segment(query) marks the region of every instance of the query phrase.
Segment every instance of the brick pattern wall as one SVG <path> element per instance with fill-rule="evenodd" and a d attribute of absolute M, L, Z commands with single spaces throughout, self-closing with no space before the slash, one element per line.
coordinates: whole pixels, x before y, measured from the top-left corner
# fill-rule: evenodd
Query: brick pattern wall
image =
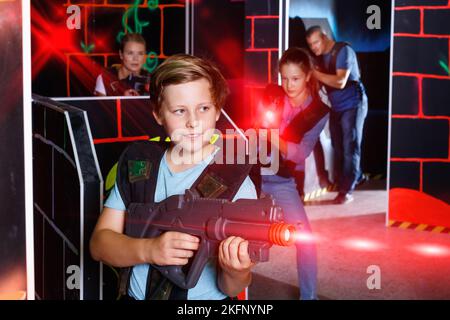
<path fill-rule="evenodd" d="M 56 77 L 61 82 L 65 82 L 65 89 L 60 82 L 53 88 L 47 88 L 45 83 L 39 86 L 45 92 L 36 92 L 43 95 L 56 96 L 69 96 L 91 95 L 95 86 L 95 80 L 102 67 L 107 67 L 120 62 L 117 50 L 118 46 L 117 37 L 120 32 L 124 33 L 135 32 L 141 33 L 147 42 L 147 52 L 149 53 L 148 68 L 153 69 L 165 59 L 176 53 L 184 52 L 185 48 L 184 36 L 185 0 L 40 0 L 33 4 L 32 31 L 35 43 L 53 41 L 51 48 L 58 53 L 57 57 L 46 54 L 40 57 L 36 57 L 40 52 L 33 51 L 33 68 L 40 71 L 33 80 L 45 82 Z M 80 8 L 81 18 L 81 30 L 70 30 L 65 27 L 66 20 L 69 16 L 66 12 L 67 6 L 76 5 Z M 58 32 L 62 39 L 49 36 L 51 32 Z M 87 47 L 94 45 L 93 50 L 85 50 L 80 43 Z M 45 66 L 42 70 L 37 66 L 45 60 Z M 66 46 L 66 42 L 71 42 L 73 37 L 75 45 Z M 50 20 L 39 18 L 48 16 L 55 18 Z M 46 29 L 42 32 L 43 24 Z"/>
<path fill-rule="evenodd" d="M 393 90 L 390 173 L 390 188 L 408 188 L 423 192 L 450 204 L 450 91 L 450 75 L 449 71 L 450 49 L 450 0 L 396 0 L 395 6 L 394 46 L 393 67 Z"/>
<path fill-rule="evenodd" d="M 270 0 L 266 1 L 256 0 L 246 0 L 246 7 L 245 30 L 245 75 L 246 80 L 247 104 L 254 110 L 255 104 L 262 89 L 269 83 L 277 83 L 278 43 L 279 5 L 277 0 Z M 253 111 L 252 116 L 256 116 Z"/>

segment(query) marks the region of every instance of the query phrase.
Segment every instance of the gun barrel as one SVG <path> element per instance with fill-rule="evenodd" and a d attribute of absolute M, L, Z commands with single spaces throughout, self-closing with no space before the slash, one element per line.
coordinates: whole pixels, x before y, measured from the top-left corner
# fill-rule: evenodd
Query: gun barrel
<path fill-rule="evenodd" d="M 240 199 L 235 202 L 228 202 L 223 205 L 223 212 L 221 215 L 226 219 L 239 221 L 244 217 L 247 222 L 258 223 L 277 222 L 281 222 L 283 219 L 283 215 L 282 211 L 280 207 L 275 205 L 273 199 L 269 198 L 263 198 L 258 200 L 244 199 Z"/>
<path fill-rule="evenodd" d="M 281 246 L 289 246 L 293 244 L 295 240 L 295 235 L 296 229 L 294 225 L 279 222 L 275 223 L 268 223 L 264 224 L 252 223 L 222 219 L 214 219 L 208 223 L 207 230 L 207 234 L 209 238 L 221 241 L 231 236 L 238 236 L 250 241 L 260 241 Z"/>

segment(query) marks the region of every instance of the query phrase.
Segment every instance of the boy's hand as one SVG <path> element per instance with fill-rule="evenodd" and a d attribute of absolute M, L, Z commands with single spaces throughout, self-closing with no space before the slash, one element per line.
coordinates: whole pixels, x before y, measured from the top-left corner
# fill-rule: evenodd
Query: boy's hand
<path fill-rule="evenodd" d="M 194 251 L 198 249 L 200 242 L 198 238 L 185 233 L 168 231 L 155 238 L 148 239 L 150 244 L 148 249 L 149 255 L 148 261 L 153 264 L 162 266 L 173 265 L 186 265 L 189 258 L 193 257 Z"/>
<path fill-rule="evenodd" d="M 251 261 L 248 251 L 248 241 L 245 240 L 239 237 L 233 237 L 233 236 L 224 240 L 220 243 L 218 253 L 219 263 L 223 271 L 229 274 L 235 274 L 243 272 L 250 272 L 251 268 L 256 264 Z"/>

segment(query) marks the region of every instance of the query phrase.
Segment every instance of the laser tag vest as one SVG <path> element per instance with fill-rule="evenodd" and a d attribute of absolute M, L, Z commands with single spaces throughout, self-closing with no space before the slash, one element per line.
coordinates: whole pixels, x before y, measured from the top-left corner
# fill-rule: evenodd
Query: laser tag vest
<path fill-rule="evenodd" d="M 323 56 L 322 56 L 318 59 L 319 61 L 321 71 L 327 74 L 337 75 L 336 74 L 337 70 L 336 66 L 337 62 L 337 58 L 339 53 L 343 48 L 347 46 L 351 47 L 349 43 L 345 42 L 336 42 L 331 51 L 331 58 L 329 63 L 327 66 L 325 63 Z M 361 85 L 361 81 L 348 80 L 346 84 L 345 88 L 349 87 L 353 85 L 357 85 L 359 88 Z M 327 88 L 327 93 L 338 90 L 342 90 L 343 89 L 338 89 L 327 85 L 323 85 Z"/>
<path fill-rule="evenodd" d="M 118 188 L 124 204 L 128 208 L 131 203 L 154 203 L 159 167 L 162 158 L 167 148 L 167 143 L 161 143 L 146 141 L 141 141 L 129 145 L 122 154 L 118 162 L 117 182 Z M 245 164 L 238 164 L 236 155 L 234 154 L 234 164 L 218 164 L 221 162 L 225 163 L 226 144 L 223 140 L 224 148 L 216 153 L 214 159 L 205 169 L 189 190 L 200 197 L 232 200 L 249 173 L 252 167 L 249 160 L 245 159 Z M 187 290 L 178 287 L 165 277 L 155 268 L 150 268 L 148 275 L 146 287 L 146 300 L 187 300 Z M 126 295 L 128 291 L 132 267 L 121 269 L 119 289 L 120 295 Z M 127 214 L 127 219 L 134 219 Z"/>
<path fill-rule="evenodd" d="M 317 96 L 312 98 L 312 101 L 309 106 L 295 116 L 282 133 L 281 138 L 286 141 L 298 144 L 302 141 L 304 135 L 309 131 L 316 126 L 318 122 L 330 112 L 330 108 Z M 277 175 L 284 177 L 293 177 L 296 165 L 294 162 L 287 160 L 281 160 Z"/>
<path fill-rule="evenodd" d="M 140 75 L 130 75 L 123 79 L 118 79 L 118 72 L 121 65 L 115 65 L 102 72 L 102 77 L 107 96 L 122 96 L 126 90 L 133 89 L 137 91 L 141 95 L 149 95 L 150 73 L 142 69 Z"/>

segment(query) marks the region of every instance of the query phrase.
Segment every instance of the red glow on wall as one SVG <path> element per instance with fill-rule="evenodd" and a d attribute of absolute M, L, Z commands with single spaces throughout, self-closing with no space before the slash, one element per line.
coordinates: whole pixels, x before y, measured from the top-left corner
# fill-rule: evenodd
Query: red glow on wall
<path fill-rule="evenodd" d="M 74 3 L 81 8 L 81 30 L 69 30 L 66 25 L 67 14 L 65 9 L 72 4 L 70 0 L 63 4 L 59 3 L 50 6 L 46 3 L 33 2 L 31 7 L 32 25 L 32 74 L 34 79 L 51 60 L 66 66 L 67 96 L 71 96 L 70 87 L 74 76 L 79 84 L 83 84 L 90 93 L 93 89 L 93 82 L 102 69 L 111 65 L 109 58 L 113 56 L 117 57 L 118 53 L 114 48 L 114 44 L 107 41 L 109 37 L 105 34 L 95 32 L 94 36 L 89 28 L 88 21 L 96 8 L 122 8 L 124 12 L 134 5 L 132 0 L 128 3 L 118 4 L 110 3 L 106 0 L 102 2 Z M 164 11 L 171 8 L 184 8 L 185 0 L 175 4 L 158 4 L 161 17 L 159 59 L 166 59 L 167 57 L 164 53 Z M 85 65 L 80 65 L 79 60 L 87 61 L 94 57 L 103 58 L 99 65 L 92 60 Z M 148 9 L 148 0 L 144 0 L 137 7 L 144 9 Z M 92 51 L 85 51 L 82 47 L 81 42 L 86 47 L 93 45 Z M 86 59 L 79 58 L 82 54 Z"/>
<path fill-rule="evenodd" d="M 200 10 L 199 14 L 202 19 L 209 19 L 212 15 L 212 13 L 210 9 L 205 7 L 204 7 Z"/>
<path fill-rule="evenodd" d="M 65 63 L 65 52 L 79 51 L 79 46 L 76 32 L 69 32 L 66 26 L 66 22 L 64 17 L 59 20 L 51 19 L 41 14 L 42 13 L 33 6 L 31 7 L 32 25 L 32 44 L 33 48 L 32 67 L 32 77 L 34 78 L 50 60 L 55 59 Z M 46 9 L 46 12 L 58 12 L 59 8 L 57 5 Z"/>
<path fill-rule="evenodd" d="M 75 29 L 70 31 L 66 25 L 67 16 L 64 7 L 56 5 L 47 7 L 45 10 L 36 6 L 31 6 L 32 24 L 32 75 L 33 79 L 37 76 L 48 63 L 53 62 L 66 66 L 66 86 L 67 95 L 70 96 L 70 85 L 71 77 L 75 77 L 79 83 L 86 87 L 89 91 L 93 91 L 95 78 L 101 71 L 103 66 L 98 64 L 90 58 L 92 54 L 88 54 L 83 51 L 80 43 L 82 42 L 84 32 Z M 64 9 L 64 14 L 60 15 L 61 9 Z M 53 19 L 48 19 L 50 15 Z"/>
<path fill-rule="evenodd" d="M 94 44 L 95 48 L 94 50 L 97 52 L 110 52 L 114 51 L 114 44 L 109 42 L 106 34 L 102 34 L 97 32 L 95 35 L 95 38 L 90 41 Z"/>
<path fill-rule="evenodd" d="M 226 68 L 229 73 L 231 78 L 238 78 L 241 72 L 241 67 L 237 61 L 242 61 L 242 48 L 240 39 L 233 39 L 229 38 L 227 39 L 222 39 L 214 46 L 215 50 L 214 55 L 222 65 Z"/>

